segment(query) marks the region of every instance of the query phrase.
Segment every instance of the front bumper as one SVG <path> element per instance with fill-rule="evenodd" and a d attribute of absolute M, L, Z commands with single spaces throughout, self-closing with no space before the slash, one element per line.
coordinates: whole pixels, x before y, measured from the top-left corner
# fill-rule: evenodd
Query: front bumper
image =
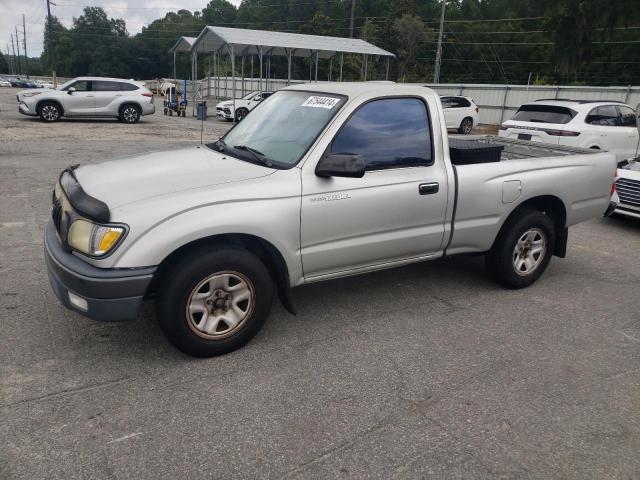
<path fill-rule="evenodd" d="M 25 115 L 32 116 L 37 116 L 37 113 L 29 108 L 27 104 L 20 102 L 18 106 L 18 109 L 20 113 Z"/>
<path fill-rule="evenodd" d="M 50 284 L 59 301 L 66 307 L 94 320 L 105 321 L 122 321 L 135 319 L 148 287 L 152 279 L 157 267 L 148 267 L 129 269 L 102 269 L 89 264 L 72 254 L 64 250 L 58 241 L 53 223 L 49 221 L 45 230 L 45 256 Z"/>

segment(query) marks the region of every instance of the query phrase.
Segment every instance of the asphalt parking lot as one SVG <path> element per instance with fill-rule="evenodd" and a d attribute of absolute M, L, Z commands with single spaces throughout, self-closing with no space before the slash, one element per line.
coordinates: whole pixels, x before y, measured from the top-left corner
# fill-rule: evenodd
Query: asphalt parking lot
<path fill-rule="evenodd" d="M 14 89 L 0 89 L 0 316 L 2 332 L 0 355 L 0 479 L 69 479 L 398 478 L 556 478 L 569 479 L 640 479 L 640 222 L 616 218 L 592 220 L 571 229 L 567 259 L 554 258 L 543 278 L 529 289 L 508 292 L 487 280 L 481 257 L 460 257 L 298 288 L 294 293 L 299 315 L 293 317 L 277 303 L 263 331 L 247 346 L 222 358 L 194 359 L 177 352 L 160 333 L 150 304 L 135 323 L 101 325 L 62 308 L 49 288 L 42 252 L 42 230 L 49 217 L 52 185 L 59 171 L 71 163 L 83 164 L 155 150 L 177 148 L 200 142 L 200 123 L 190 118 L 165 117 L 160 113 L 129 126 L 112 121 L 66 120 L 50 125 L 18 114 Z M 211 118 L 204 124 L 204 141 L 218 138 L 230 125 Z"/>

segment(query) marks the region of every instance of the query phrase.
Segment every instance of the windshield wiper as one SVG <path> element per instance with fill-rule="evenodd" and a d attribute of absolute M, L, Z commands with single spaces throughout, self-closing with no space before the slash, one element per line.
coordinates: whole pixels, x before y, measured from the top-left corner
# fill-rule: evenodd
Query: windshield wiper
<path fill-rule="evenodd" d="M 214 144 L 216 148 L 219 152 L 224 152 L 224 151 L 226 147 L 226 143 L 221 139 L 218 139 Z"/>
<path fill-rule="evenodd" d="M 263 153 L 258 150 L 248 146 L 244 145 L 234 145 L 233 148 L 251 153 L 253 157 L 268 167 L 273 167 L 272 161 L 266 157 Z"/>

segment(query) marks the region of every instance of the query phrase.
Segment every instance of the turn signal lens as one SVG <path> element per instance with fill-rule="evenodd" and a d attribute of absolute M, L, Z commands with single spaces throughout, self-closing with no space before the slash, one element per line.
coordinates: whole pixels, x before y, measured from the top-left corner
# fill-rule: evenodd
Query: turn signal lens
<path fill-rule="evenodd" d="M 73 222 L 69 229 L 67 241 L 69 246 L 76 250 L 91 256 L 100 256 L 104 255 L 114 248 L 125 233 L 125 227 L 98 225 L 82 219 Z"/>

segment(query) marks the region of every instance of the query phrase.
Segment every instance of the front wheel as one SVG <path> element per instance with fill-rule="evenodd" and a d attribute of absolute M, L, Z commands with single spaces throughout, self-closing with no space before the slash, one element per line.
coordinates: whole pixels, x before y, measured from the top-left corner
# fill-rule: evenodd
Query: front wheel
<path fill-rule="evenodd" d="M 551 218 L 542 212 L 529 210 L 524 212 L 515 219 L 504 226 L 492 248 L 485 259 L 488 272 L 496 282 L 508 288 L 517 289 L 529 286 L 539 278 L 548 266 L 555 247 L 555 227 Z"/>
<path fill-rule="evenodd" d="M 157 313 L 160 327 L 171 342 L 184 353 L 198 357 L 209 357 L 228 353 L 247 343 L 262 327 L 269 313 L 273 298 L 274 284 L 264 264 L 254 255 L 248 251 L 237 247 L 215 246 L 211 248 L 194 250 L 170 267 L 171 274 L 162 282 L 157 301 Z"/>
<path fill-rule="evenodd" d="M 247 116 L 249 112 L 246 108 L 239 108 L 236 113 L 235 116 L 236 121 L 239 122 Z"/>
<path fill-rule="evenodd" d="M 44 102 L 38 106 L 38 114 L 41 119 L 46 122 L 54 122 L 60 119 L 61 115 L 61 110 L 58 104 L 51 102 Z"/>

